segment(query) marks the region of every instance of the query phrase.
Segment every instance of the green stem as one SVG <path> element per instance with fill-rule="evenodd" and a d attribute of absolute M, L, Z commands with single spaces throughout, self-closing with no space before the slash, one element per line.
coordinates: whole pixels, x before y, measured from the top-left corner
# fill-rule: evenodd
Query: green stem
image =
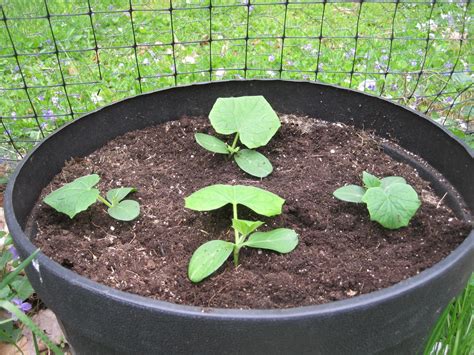
<path fill-rule="evenodd" d="M 236 134 L 233 141 L 231 148 L 230 147 L 231 151 L 230 155 L 231 157 L 234 153 L 234 149 L 235 149 L 238 142 L 239 137 L 239 133 L 236 133 Z"/>
<path fill-rule="evenodd" d="M 112 204 L 109 203 L 106 199 L 99 195 L 98 198 L 98 200 L 102 202 L 107 206 L 110 208 L 112 208 Z"/>
<path fill-rule="evenodd" d="M 233 256 L 234 266 L 236 267 L 238 266 L 239 250 L 240 250 L 239 243 L 240 241 L 239 232 L 234 228 L 235 245 L 233 251 Z M 237 204 L 233 204 L 233 218 L 238 220 Z M 237 134 L 236 138 L 238 136 L 238 132 Z"/>
<path fill-rule="evenodd" d="M 236 135 L 234 139 L 233 143 L 231 147 L 233 149 L 235 149 L 236 146 L 239 138 L 239 133 L 236 133 Z"/>

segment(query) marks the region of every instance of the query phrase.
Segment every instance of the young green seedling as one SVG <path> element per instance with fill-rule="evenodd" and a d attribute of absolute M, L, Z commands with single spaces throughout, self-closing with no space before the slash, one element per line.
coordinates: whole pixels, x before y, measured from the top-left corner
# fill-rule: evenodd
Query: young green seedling
<path fill-rule="evenodd" d="M 228 204 L 232 204 L 233 210 L 232 226 L 234 230 L 234 243 L 222 240 L 212 240 L 201 245 L 192 255 L 188 268 L 188 276 L 192 282 L 199 282 L 213 273 L 233 254 L 234 265 L 237 266 L 239 261 L 239 250 L 244 247 L 267 249 L 283 253 L 287 253 L 293 250 L 298 244 L 298 235 L 292 229 L 280 228 L 265 232 L 253 232 L 265 222 L 244 220 L 238 218 L 238 204 L 243 205 L 261 215 L 269 217 L 281 214 L 283 204 L 285 200 L 270 192 L 256 187 L 237 185 L 221 185 L 217 184 L 206 187 L 195 192 L 185 199 L 185 207 L 197 211 L 209 211 L 218 209 Z"/>
<path fill-rule="evenodd" d="M 124 187 L 109 190 L 106 195 L 106 198 L 102 197 L 98 189 L 94 187 L 100 181 L 100 177 L 96 173 L 78 178 L 47 195 L 43 201 L 57 211 L 68 215 L 71 219 L 80 212 L 86 210 L 93 204 L 98 201 L 104 203 L 108 208 L 107 213 L 115 219 L 123 221 L 130 221 L 138 217 L 140 210 L 138 202 L 131 200 L 123 200 L 129 193 L 136 191 L 136 188 Z"/>
<path fill-rule="evenodd" d="M 196 142 L 205 149 L 218 154 L 225 154 L 233 158 L 239 167 L 249 174 L 258 177 L 266 177 L 272 172 L 273 168 L 269 160 L 264 155 L 252 149 L 266 145 L 278 130 L 281 124 L 278 117 L 270 105 L 263 96 L 242 96 L 244 97 L 218 98 L 213 107 L 209 115 L 210 121 L 212 126 L 217 133 L 224 135 L 228 135 L 235 134 L 232 144 L 230 145 L 215 137 L 204 133 L 195 133 Z M 249 149 L 242 149 L 237 145 L 239 141 Z"/>
<path fill-rule="evenodd" d="M 406 182 L 404 178 L 396 176 L 391 176 L 380 179 L 364 171 L 362 177 L 364 187 L 356 185 L 349 185 L 339 188 L 332 194 L 337 198 L 344 201 L 356 203 L 365 203 L 369 212 L 370 218 L 388 229 L 397 229 L 406 226 L 419 208 L 421 203 L 415 190 Z"/>

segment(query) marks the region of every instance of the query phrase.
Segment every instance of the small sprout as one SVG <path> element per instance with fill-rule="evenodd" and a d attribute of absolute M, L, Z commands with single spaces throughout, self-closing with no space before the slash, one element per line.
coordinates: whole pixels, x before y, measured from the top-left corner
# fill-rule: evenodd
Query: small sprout
<path fill-rule="evenodd" d="M 241 204 L 261 215 L 269 217 L 281 214 L 285 200 L 270 192 L 256 187 L 239 185 L 212 185 L 197 191 L 185 198 L 185 207 L 198 211 L 208 211 L 218 209 L 228 204 L 232 204 L 233 208 L 232 226 L 234 230 L 234 242 L 219 240 L 214 240 L 204 243 L 193 253 L 188 268 L 188 276 L 192 282 L 199 282 L 214 273 L 229 257 L 233 253 L 234 266 L 238 265 L 239 252 L 242 247 L 246 247 L 273 250 L 282 253 L 287 253 L 293 250 L 298 244 L 298 235 L 291 229 L 280 228 L 266 232 L 253 232 L 265 222 L 239 219 L 237 205 Z"/>
<path fill-rule="evenodd" d="M 99 190 L 95 187 L 100 180 L 100 178 L 96 173 L 78 178 L 47 195 L 43 201 L 50 206 L 59 212 L 66 214 L 72 219 L 77 214 L 87 209 L 98 200 L 103 203 L 108 207 L 108 214 L 115 219 L 123 221 L 130 221 L 138 217 L 140 210 L 138 202 L 131 200 L 123 200 L 127 195 L 137 190 L 135 188 L 127 187 L 123 187 L 109 190 L 106 195 L 107 199 L 101 196 Z"/>
<path fill-rule="evenodd" d="M 227 144 L 221 140 L 213 136 L 202 133 L 195 133 L 196 142 L 205 149 L 218 154 L 225 154 L 233 158 L 239 167 L 244 171 L 251 175 L 262 178 L 268 176 L 273 170 L 271 163 L 264 155 L 252 149 L 266 145 L 278 130 L 281 125 L 280 120 L 270 105 L 263 96 L 244 96 L 233 98 L 218 98 L 209 115 L 211 124 L 217 133 L 225 135 L 235 134 L 232 145 Z M 249 149 L 241 149 L 237 144 L 239 141 Z"/>
<path fill-rule="evenodd" d="M 364 187 L 356 185 L 347 185 L 336 190 L 333 194 L 336 198 L 347 202 L 360 203 L 366 203 L 371 220 L 376 221 L 384 227 L 390 229 L 396 229 L 407 226 L 409 222 L 419 208 L 421 203 L 415 190 L 408 184 L 404 178 L 396 176 L 391 176 L 380 179 L 364 171 L 362 178 Z"/>

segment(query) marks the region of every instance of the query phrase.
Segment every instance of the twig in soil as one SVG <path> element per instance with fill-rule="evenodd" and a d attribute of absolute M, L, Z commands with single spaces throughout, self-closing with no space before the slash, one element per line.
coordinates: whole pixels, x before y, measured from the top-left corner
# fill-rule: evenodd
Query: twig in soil
<path fill-rule="evenodd" d="M 436 209 L 438 209 L 446 196 L 447 196 L 447 192 L 445 192 L 445 193 L 439 201 L 436 206 Z"/>

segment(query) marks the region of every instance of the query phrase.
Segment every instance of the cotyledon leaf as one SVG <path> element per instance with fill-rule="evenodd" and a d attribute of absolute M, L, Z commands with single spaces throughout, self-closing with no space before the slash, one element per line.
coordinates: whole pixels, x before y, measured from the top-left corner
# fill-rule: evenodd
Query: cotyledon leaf
<path fill-rule="evenodd" d="M 196 133 L 195 135 L 195 139 L 198 144 L 205 149 L 212 152 L 220 154 L 229 154 L 229 151 L 226 143 L 215 137 L 214 136 L 202 133 Z"/>
<path fill-rule="evenodd" d="M 191 281 L 196 283 L 201 281 L 213 273 L 228 259 L 234 248 L 234 244 L 223 240 L 212 240 L 201 245 L 193 254 L 188 266 L 188 276 Z"/>
<path fill-rule="evenodd" d="M 257 177 L 262 178 L 268 176 L 273 170 L 272 164 L 270 162 L 264 155 L 254 150 L 247 149 L 243 149 L 233 156 L 237 164 L 242 170 L 251 175 Z"/>

